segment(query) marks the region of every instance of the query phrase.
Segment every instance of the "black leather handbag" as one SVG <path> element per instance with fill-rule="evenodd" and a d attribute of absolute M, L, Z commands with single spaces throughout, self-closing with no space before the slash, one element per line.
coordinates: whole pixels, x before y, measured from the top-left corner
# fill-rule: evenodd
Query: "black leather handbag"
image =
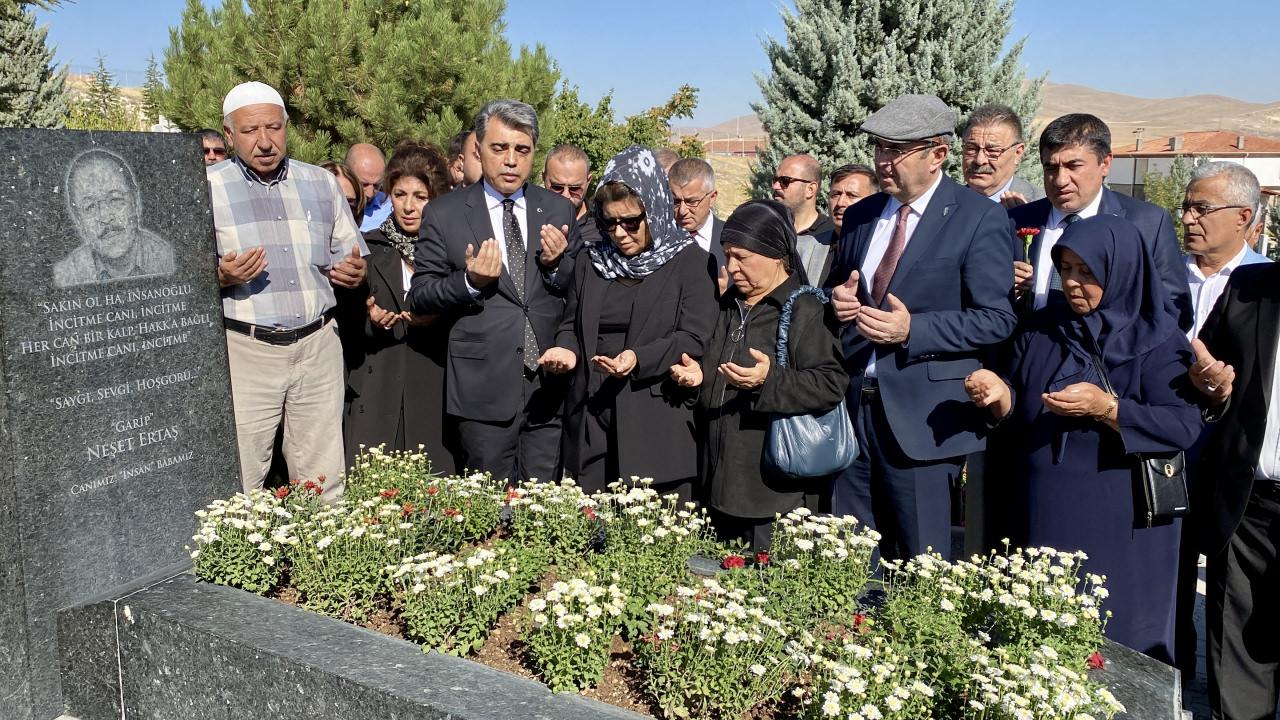
<path fill-rule="evenodd" d="M 1170 524 L 1177 518 L 1186 516 L 1189 511 L 1189 494 L 1186 481 L 1185 456 L 1183 450 L 1172 453 L 1133 453 L 1129 456 L 1136 462 L 1133 469 L 1134 517 L 1134 528 L 1141 529 Z M 1093 362 L 1104 390 L 1114 397 L 1118 397 L 1110 384 L 1100 358 L 1094 355 Z"/>

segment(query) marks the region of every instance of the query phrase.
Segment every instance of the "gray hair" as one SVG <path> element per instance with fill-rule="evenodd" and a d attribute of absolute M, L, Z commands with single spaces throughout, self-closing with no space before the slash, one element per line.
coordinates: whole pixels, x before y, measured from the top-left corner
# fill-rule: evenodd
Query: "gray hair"
<path fill-rule="evenodd" d="M 575 145 L 567 143 L 562 143 L 552 148 L 547 155 L 544 165 L 553 159 L 557 159 L 563 161 L 575 161 L 584 163 L 589 173 L 591 169 L 590 158 L 583 149 Z"/>
<path fill-rule="evenodd" d="M 1226 181 L 1221 200 L 1228 204 L 1252 208 L 1256 211 L 1260 203 L 1260 185 L 1255 175 L 1240 163 L 1226 161 L 1215 161 L 1206 163 L 1195 168 L 1191 175 L 1188 186 L 1198 181 L 1219 177 L 1224 177 Z"/>
<path fill-rule="evenodd" d="M 473 126 L 478 140 L 483 141 L 488 123 L 491 118 L 496 118 L 506 125 L 530 135 L 533 145 L 537 145 L 539 134 L 537 112 L 531 105 L 514 99 L 499 99 L 488 102 L 480 111 L 476 117 Z"/>
<path fill-rule="evenodd" d="M 969 116 L 962 131 L 962 136 L 967 135 L 972 128 L 997 124 L 1007 126 L 1014 130 L 1015 142 L 1020 143 L 1024 142 L 1024 134 L 1022 121 L 1014 110 L 1006 105 L 996 104 L 987 104 L 975 108 Z"/>
<path fill-rule="evenodd" d="M 685 158 L 677 161 L 670 168 L 668 172 L 669 183 L 673 186 L 682 187 L 696 180 L 702 180 L 704 192 L 715 191 L 715 175 L 714 170 L 709 163 L 699 158 Z"/>

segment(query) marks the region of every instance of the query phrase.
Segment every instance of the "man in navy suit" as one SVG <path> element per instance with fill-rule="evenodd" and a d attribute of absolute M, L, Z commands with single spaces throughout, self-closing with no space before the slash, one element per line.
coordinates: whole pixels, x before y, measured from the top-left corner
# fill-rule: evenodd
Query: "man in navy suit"
<path fill-rule="evenodd" d="M 980 194 L 955 183 L 942 173 L 957 120 L 954 110 L 932 95 L 903 95 L 866 119 L 861 129 L 873 137 L 880 192 L 845 210 L 839 255 L 828 278 L 834 311 L 843 324 L 842 343 L 851 380 L 848 405 L 861 451 L 855 463 L 835 480 L 833 511 L 853 515 L 882 532 L 881 553 L 886 558 L 906 558 L 932 549 L 950 556 L 950 485 L 958 478 L 965 455 L 983 449 L 984 419 L 965 403 L 964 378 L 979 367 L 979 353 L 1009 337 L 1018 321 L 1009 294 L 1013 261 L 1006 211 Z"/>
<path fill-rule="evenodd" d="M 483 180 L 435 199 L 425 208 L 409 297 L 411 312 L 442 316 L 451 323 L 446 369 L 446 411 L 459 432 L 463 467 L 516 483 L 532 478 L 554 482 L 558 473 L 562 407 L 567 387 L 560 378 L 543 376 L 537 361 L 544 349 L 552 346 L 565 308 L 564 292 L 573 275 L 573 261 L 581 239 L 575 211 L 569 200 L 528 182 L 538 137 L 537 113 L 531 106 L 514 100 L 493 100 L 482 109 L 474 125 Z"/>
<path fill-rule="evenodd" d="M 1170 306 L 1184 332 L 1192 327 L 1194 317 L 1190 297 L 1186 269 L 1169 213 L 1156 205 L 1113 192 L 1103 186 L 1111 165 L 1111 134 L 1106 124 L 1091 114 L 1069 114 L 1055 119 L 1041 133 L 1039 148 L 1047 197 L 1010 210 L 1009 215 L 1015 229 L 1034 228 L 1038 230 L 1024 258 L 1017 256 L 1015 266 L 1015 290 L 1033 310 L 1043 308 L 1048 302 L 1062 298 L 1061 285 L 1050 259 L 1050 251 L 1068 224 L 1100 214 L 1122 216 L 1136 226 L 1159 270 Z"/>

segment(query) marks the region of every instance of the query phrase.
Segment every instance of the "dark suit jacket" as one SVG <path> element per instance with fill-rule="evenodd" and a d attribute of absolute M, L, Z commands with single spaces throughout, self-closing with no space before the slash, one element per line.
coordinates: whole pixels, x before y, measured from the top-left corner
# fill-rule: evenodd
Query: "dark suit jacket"
<path fill-rule="evenodd" d="M 581 243 L 573 206 L 564 198 L 537 186 L 525 184 L 527 206 L 525 278 L 512 278 L 504 265 L 501 277 L 473 298 L 466 285 L 465 249 L 469 244 L 478 249 L 483 241 L 494 236 L 482 182 L 439 197 L 427 205 L 417 246 L 409 307 L 417 313 L 457 316 L 448 336 L 446 412 L 468 419 L 498 423 L 513 419 L 522 405 L 523 359 L 521 353 L 524 317 L 529 317 L 540 347 L 522 349 L 537 354 L 552 345 L 563 315 L 565 290 L 573 273 L 574 258 Z M 569 227 L 569 246 L 554 271 L 545 271 L 537 259 L 540 249 L 540 230 L 544 224 Z M 514 282 L 524 283 L 525 303 L 520 302 Z"/>
<path fill-rule="evenodd" d="M 1178 318 L 1180 328 L 1186 331 L 1193 326 L 1194 320 L 1186 269 L 1169 213 L 1159 206 L 1129 197 L 1104 188 L 1098 213 L 1124 217 L 1135 225 L 1154 260 L 1162 278 L 1171 309 Z M 1032 263 L 1038 258 L 1044 229 L 1048 221 L 1051 205 L 1047 198 L 1016 207 L 1008 212 L 1013 229 L 1028 227 L 1041 228 L 1042 232 L 1033 239 L 1028 255 Z M 1023 244 L 1022 238 L 1014 237 L 1015 258 L 1021 259 Z"/>
<path fill-rule="evenodd" d="M 617 435 L 617 460 L 622 476 L 653 477 L 661 483 L 690 478 L 697 474 L 697 453 L 692 406 L 696 390 L 679 388 L 670 378 L 669 368 L 680 361 L 682 352 L 700 360 L 718 312 L 714 284 L 704 272 L 709 254 L 692 244 L 642 281 L 636 296 L 624 345 L 636 353 L 637 366 L 616 397 L 614 419 Z M 575 267 L 575 277 L 568 294 L 567 311 L 555 344 L 574 352 L 578 360 L 573 372 L 565 428 L 564 456 L 566 473 L 575 473 L 580 466 L 583 423 L 593 367 L 589 361 L 596 353 L 602 304 L 609 281 L 600 277 L 584 253 Z"/>
<path fill-rule="evenodd" d="M 1206 414 L 1215 420 L 1201 453 L 1200 464 L 1195 475 L 1191 512 L 1199 532 L 1202 552 L 1211 557 L 1224 547 L 1239 525 L 1250 496 L 1265 430 L 1269 405 L 1277 399 L 1270 397 L 1276 356 L 1277 330 L 1280 325 L 1280 264 L 1241 265 L 1231 275 L 1228 286 L 1218 301 L 1199 335 L 1214 357 L 1233 367 L 1236 373 L 1231 397 L 1224 408 Z"/>
<path fill-rule="evenodd" d="M 910 336 L 906 345 L 877 346 L 864 339 L 852 322 L 841 332 L 847 369 L 855 378 L 863 373 L 872 352 L 877 352 L 876 373 L 888 422 L 900 446 L 910 458 L 924 462 L 952 458 L 981 450 L 986 423 L 964 391 L 964 378 L 979 367 L 979 352 L 1008 338 L 1018 322 L 1010 300 L 1012 265 L 1007 215 L 1000 205 L 944 176 L 907 245 L 888 288 L 911 312 Z M 838 258 L 826 283 L 831 286 L 846 282 L 852 270 L 860 269 L 880 215 L 890 196 L 880 193 L 860 201 L 844 212 Z M 861 302 L 870 304 L 870 277 L 860 280 Z M 861 393 L 853 393 L 854 402 L 861 402 Z"/>

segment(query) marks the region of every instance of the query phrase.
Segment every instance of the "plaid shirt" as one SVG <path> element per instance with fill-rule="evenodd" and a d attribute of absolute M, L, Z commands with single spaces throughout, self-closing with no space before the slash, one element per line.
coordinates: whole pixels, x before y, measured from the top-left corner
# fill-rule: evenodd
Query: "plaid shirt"
<path fill-rule="evenodd" d="M 327 272 L 358 244 L 362 257 L 369 254 L 334 176 L 323 168 L 287 159 L 276 177 L 265 181 L 236 158 L 213 165 L 207 170 L 219 258 L 233 250 L 239 253 L 263 246 L 268 266 L 258 277 L 248 283 L 221 288 L 225 317 L 253 324 L 286 329 L 303 326 L 320 318 L 337 304 Z"/>

